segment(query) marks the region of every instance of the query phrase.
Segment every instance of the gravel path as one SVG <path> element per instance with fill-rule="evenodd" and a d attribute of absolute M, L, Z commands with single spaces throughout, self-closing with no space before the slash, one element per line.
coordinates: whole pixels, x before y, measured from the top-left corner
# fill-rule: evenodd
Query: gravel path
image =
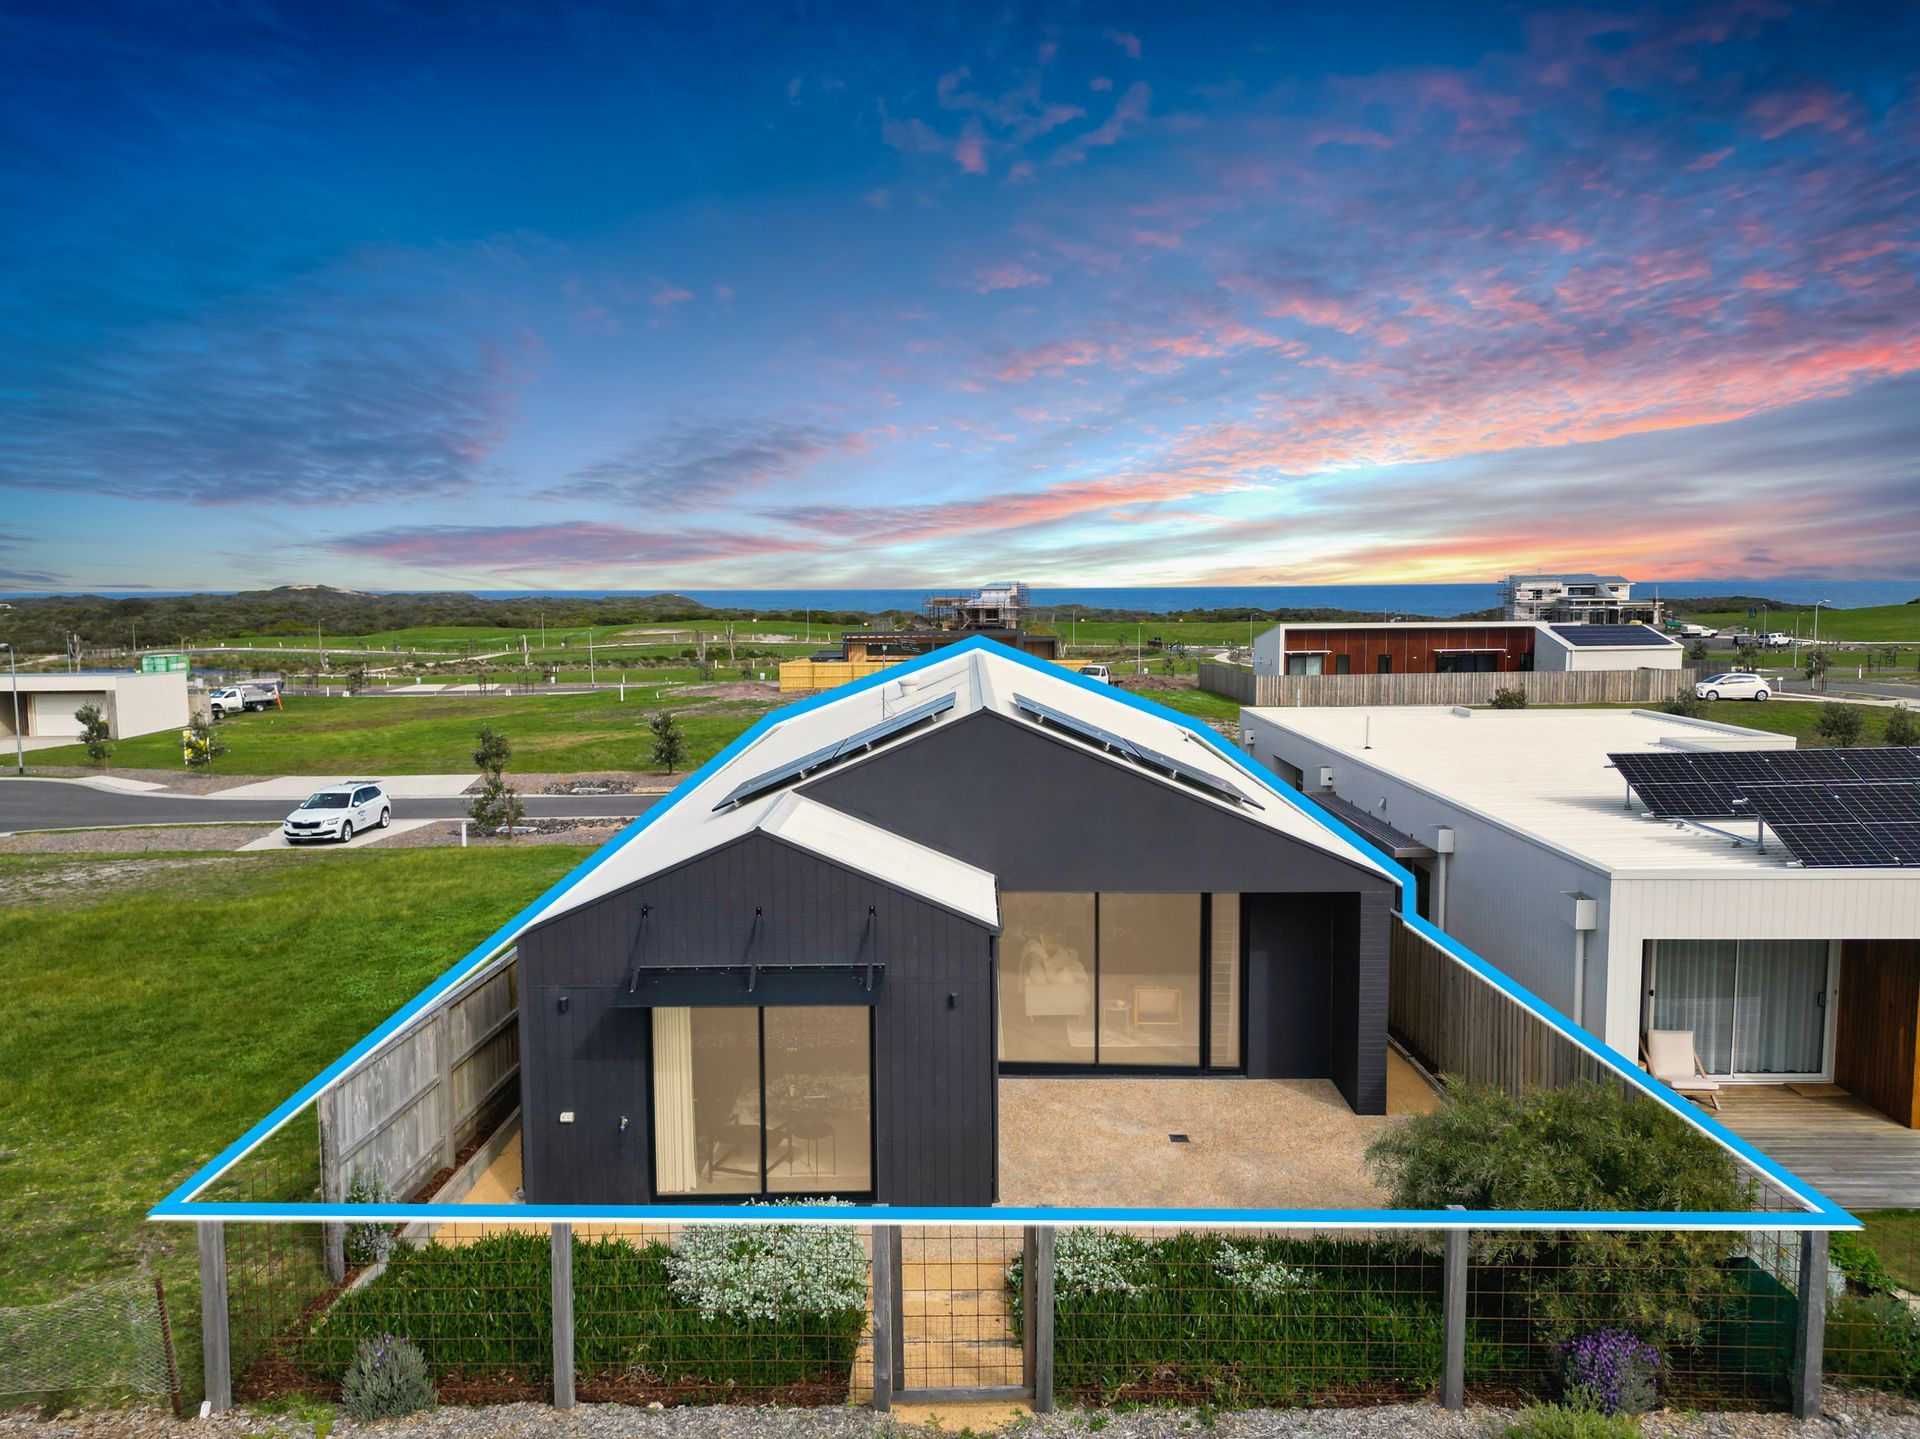
<path fill-rule="evenodd" d="M 584 1404 L 564 1415 L 544 1405 L 515 1404 L 472 1409 L 444 1408 L 405 1420 L 360 1427 L 341 1416 L 331 1420 L 330 1436 L 377 1435 L 384 1439 L 670 1439 L 886 1439 L 895 1435 L 963 1432 L 955 1424 L 924 1430 L 856 1408 L 782 1409 L 723 1406 L 650 1409 Z M 1202 1415 L 1183 1410 L 1063 1411 L 1050 1416 L 1021 1418 L 997 1432 L 1013 1439 L 1084 1439 L 1095 1431 L 1105 1439 L 1497 1439 L 1512 1416 L 1511 1411 L 1477 1408 L 1451 1414 L 1432 1405 L 1398 1405 L 1368 1408 L 1280 1410 Z M 1830 1392 L 1824 1418 L 1802 1424 L 1775 1413 L 1664 1413 L 1648 1416 L 1644 1426 L 1648 1439 L 1916 1439 L 1920 1434 L 1920 1404 L 1879 1395 Z M 159 1409 L 88 1410 L 43 1420 L 30 1410 L 0 1417 L 0 1439 L 283 1439 L 315 1439 L 314 1423 L 289 1416 L 240 1411 L 183 1426 Z"/>
<path fill-rule="evenodd" d="M 473 847 L 501 848 L 509 844 L 520 845 L 565 844 L 598 846 L 620 832 L 629 820 L 568 823 L 548 820 L 530 821 L 539 832 L 517 835 L 510 841 L 500 835 L 481 837 L 473 828 L 469 829 L 469 844 Z M 439 821 L 381 839 L 376 848 L 387 849 L 459 845 L 459 821 Z"/>

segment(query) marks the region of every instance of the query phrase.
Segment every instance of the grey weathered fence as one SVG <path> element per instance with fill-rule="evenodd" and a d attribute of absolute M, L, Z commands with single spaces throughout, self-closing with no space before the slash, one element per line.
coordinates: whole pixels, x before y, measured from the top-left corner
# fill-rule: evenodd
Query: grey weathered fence
<path fill-rule="evenodd" d="M 1690 690 L 1697 676 L 1690 670 L 1531 671 L 1506 673 L 1295 675 L 1266 675 L 1236 666 L 1207 662 L 1200 664 L 1198 687 L 1229 696 L 1244 705 L 1280 706 L 1439 705 L 1489 705 L 1498 689 L 1520 689 L 1531 704 L 1645 704 L 1669 701 Z"/>
<path fill-rule="evenodd" d="M 376 1176 L 389 1196 L 404 1202 L 439 1171 L 451 1166 L 518 1074 L 517 965 L 511 955 L 449 993 L 426 1017 L 395 1035 L 356 1070 L 326 1090 L 316 1100 L 320 1136 L 322 1198 L 329 1203 L 345 1202 L 356 1174 Z M 336 1228 L 327 1245 L 329 1270 L 343 1272 Z"/>

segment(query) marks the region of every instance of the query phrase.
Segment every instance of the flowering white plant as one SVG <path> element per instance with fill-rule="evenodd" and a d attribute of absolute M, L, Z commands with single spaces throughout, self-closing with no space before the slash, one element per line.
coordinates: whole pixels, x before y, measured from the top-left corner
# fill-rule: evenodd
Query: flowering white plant
<path fill-rule="evenodd" d="M 673 1295 L 708 1319 L 720 1317 L 766 1321 L 865 1308 L 868 1258 L 858 1229 L 849 1225 L 749 1224 L 690 1224 L 679 1236 L 665 1262 Z M 835 1203 L 809 1199 L 806 1204 Z M 791 1201 L 775 1201 L 774 1208 Z"/>
<path fill-rule="evenodd" d="M 1229 1286 L 1258 1298 L 1269 1299 L 1284 1293 L 1301 1291 L 1313 1287 L 1314 1279 L 1308 1271 L 1291 1267 L 1264 1253 L 1257 1244 L 1243 1246 L 1224 1240 L 1218 1244 L 1213 1256 L 1213 1266 Z"/>
<path fill-rule="evenodd" d="M 1147 1276 L 1139 1270 L 1147 1247 L 1134 1236 L 1096 1228 L 1064 1228 L 1057 1232 L 1055 1246 L 1055 1289 L 1057 1295 L 1136 1295 L 1149 1288 Z"/>

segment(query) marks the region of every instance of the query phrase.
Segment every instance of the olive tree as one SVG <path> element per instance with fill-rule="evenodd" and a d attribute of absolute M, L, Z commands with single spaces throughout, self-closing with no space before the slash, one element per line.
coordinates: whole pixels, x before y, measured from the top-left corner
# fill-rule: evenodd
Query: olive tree
<path fill-rule="evenodd" d="M 81 725 L 80 738 L 90 758 L 104 768 L 111 755 L 113 746 L 110 739 L 110 729 L 99 705 L 90 703 L 80 707 L 73 717 Z"/>

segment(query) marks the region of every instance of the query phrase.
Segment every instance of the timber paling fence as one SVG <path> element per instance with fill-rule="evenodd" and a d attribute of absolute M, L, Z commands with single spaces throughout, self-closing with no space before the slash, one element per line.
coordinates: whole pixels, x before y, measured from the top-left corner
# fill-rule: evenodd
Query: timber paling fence
<path fill-rule="evenodd" d="M 1694 670 L 1528 671 L 1505 673 L 1273 675 L 1215 662 L 1201 663 L 1197 687 L 1221 694 L 1249 706 L 1489 705 L 1499 689 L 1517 689 L 1526 695 L 1529 705 L 1660 704 L 1690 692 L 1698 676 Z"/>

